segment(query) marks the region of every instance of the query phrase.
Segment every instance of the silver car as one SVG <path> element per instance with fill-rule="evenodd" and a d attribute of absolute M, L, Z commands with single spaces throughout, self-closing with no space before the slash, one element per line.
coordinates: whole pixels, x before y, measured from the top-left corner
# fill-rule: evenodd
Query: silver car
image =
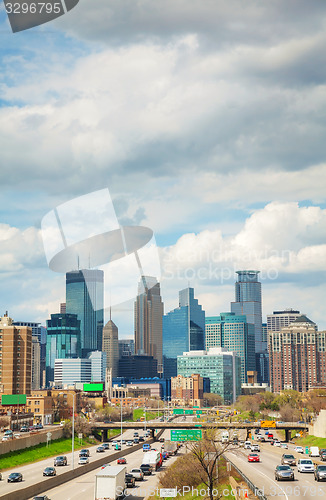
<path fill-rule="evenodd" d="M 290 466 L 288 465 L 278 465 L 275 470 L 275 479 L 276 481 L 285 480 L 290 480 L 294 481 L 294 472 Z"/>
<path fill-rule="evenodd" d="M 313 461 L 310 459 L 299 459 L 298 462 L 297 466 L 298 472 L 302 473 L 303 472 L 310 472 L 314 473 L 315 468 L 314 465 Z"/>

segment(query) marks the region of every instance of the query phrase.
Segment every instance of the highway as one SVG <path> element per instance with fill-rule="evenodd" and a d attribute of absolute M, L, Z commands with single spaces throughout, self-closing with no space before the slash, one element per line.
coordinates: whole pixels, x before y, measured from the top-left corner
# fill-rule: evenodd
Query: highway
<path fill-rule="evenodd" d="M 233 451 L 228 451 L 226 455 L 265 495 L 268 498 L 291 500 L 298 499 L 309 500 L 315 498 L 323 499 L 326 498 L 326 483 L 319 482 L 315 482 L 313 473 L 297 473 L 297 467 L 293 467 L 295 475 L 295 481 L 275 481 L 275 477 L 274 473 L 276 466 L 281 464 L 281 456 L 285 453 L 292 453 L 297 459 L 306 457 L 308 456 L 294 452 L 294 445 L 289 444 L 288 450 L 272 446 L 268 443 L 260 443 L 260 451 L 261 463 L 248 463 L 247 456 L 251 451 L 240 448 Z M 318 460 L 313 459 L 315 463 L 323 463 Z"/>

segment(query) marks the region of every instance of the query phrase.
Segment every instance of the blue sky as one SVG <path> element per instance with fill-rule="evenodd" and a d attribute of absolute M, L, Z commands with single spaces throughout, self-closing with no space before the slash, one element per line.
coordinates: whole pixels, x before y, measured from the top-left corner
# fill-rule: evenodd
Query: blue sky
<path fill-rule="evenodd" d="M 0 103 L 1 189 L 0 252 L 1 308 L 8 311 L 17 320 L 35 320 L 44 323 L 64 299 L 64 276 L 49 271 L 42 246 L 41 221 L 45 214 L 60 204 L 103 187 L 109 188 L 120 222 L 147 226 L 153 229 L 162 259 L 162 291 L 166 311 L 177 306 L 179 290 L 190 282 L 206 312 L 212 315 L 227 310 L 234 297 L 234 270 L 247 267 L 262 270 L 264 314 L 288 307 L 299 308 L 322 328 L 326 328 L 324 312 L 326 263 L 325 148 L 326 71 L 324 62 L 326 6 L 320 1 L 263 2 L 234 0 L 154 0 L 82 0 L 70 13 L 52 22 L 25 32 L 12 34 L 3 10 L 0 14 Z M 122 307 L 129 312 L 113 311 L 122 335 L 132 335 L 132 301 Z"/>

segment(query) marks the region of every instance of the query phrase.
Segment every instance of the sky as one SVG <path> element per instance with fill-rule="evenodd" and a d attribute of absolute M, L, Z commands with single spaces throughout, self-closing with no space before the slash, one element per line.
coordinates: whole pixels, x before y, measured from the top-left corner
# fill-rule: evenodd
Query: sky
<path fill-rule="evenodd" d="M 65 299 L 65 275 L 49 269 L 43 245 L 42 221 L 45 215 L 61 205 L 82 196 L 108 188 L 119 225 L 145 226 L 153 230 L 161 263 L 160 282 L 166 312 L 178 306 L 178 292 L 190 284 L 208 316 L 229 311 L 234 297 L 235 272 L 240 269 L 259 269 L 262 285 L 263 319 L 275 310 L 294 308 L 304 313 L 322 329 L 326 329 L 325 307 L 326 285 L 326 168 L 325 157 L 326 63 L 326 6 L 324 0 L 271 0 L 80 0 L 79 4 L 67 14 L 44 25 L 12 34 L 3 5 L 0 14 L 0 183 L 0 313 L 7 311 L 17 321 L 37 321 L 43 324 Z M 133 300 L 112 307 L 112 316 L 123 338 L 133 336 Z M 123 281 L 123 272 L 115 278 Z"/>

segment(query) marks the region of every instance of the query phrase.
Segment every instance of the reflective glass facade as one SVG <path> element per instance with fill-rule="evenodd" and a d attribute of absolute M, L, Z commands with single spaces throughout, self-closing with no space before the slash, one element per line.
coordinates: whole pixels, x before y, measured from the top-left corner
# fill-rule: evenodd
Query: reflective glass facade
<path fill-rule="evenodd" d="M 179 292 L 179 307 L 163 316 L 163 352 L 164 376 L 168 378 L 177 375 L 177 356 L 181 355 L 185 352 L 193 350 L 202 350 L 205 346 L 205 313 L 202 309 L 201 305 L 198 304 L 198 300 L 194 298 L 194 288 L 187 288 Z"/>
<path fill-rule="evenodd" d="M 241 358 L 235 353 L 228 352 L 220 348 L 212 348 L 206 351 L 189 352 L 177 357 L 177 371 L 178 375 L 182 375 L 188 377 L 195 373 L 199 374 L 203 377 L 208 377 L 210 381 L 210 392 L 218 394 L 222 396 L 225 404 L 229 404 L 233 403 L 241 392 Z"/>
<path fill-rule="evenodd" d="M 84 357 L 90 352 L 96 350 L 102 350 L 103 312 L 104 291 L 103 287 L 104 273 L 100 270 L 80 270 L 70 272 L 66 274 L 66 312 L 72 314 L 76 314 L 80 321 L 81 341 L 82 357 Z"/>
<path fill-rule="evenodd" d="M 223 347 L 230 351 L 236 352 L 241 357 L 241 383 L 247 383 L 247 371 L 255 371 L 255 350 L 254 325 L 247 323 L 246 316 L 242 315 L 237 316 L 233 313 L 221 313 L 221 316 L 207 317 L 205 321 L 205 327 L 206 349 L 213 347 Z"/>
<path fill-rule="evenodd" d="M 47 333 L 46 356 L 46 382 L 54 381 L 54 371 L 55 359 L 60 358 L 79 358 L 81 354 L 80 325 L 80 321 L 75 314 L 69 314 L 52 314 L 50 320 L 47 320 Z"/>

